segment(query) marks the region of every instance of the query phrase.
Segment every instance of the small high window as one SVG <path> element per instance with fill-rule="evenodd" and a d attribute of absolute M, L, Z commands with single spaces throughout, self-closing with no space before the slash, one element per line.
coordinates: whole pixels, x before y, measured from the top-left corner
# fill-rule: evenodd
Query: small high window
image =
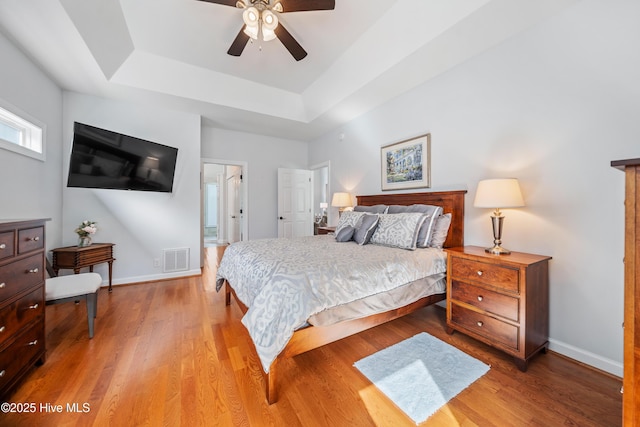
<path fill-rule="evenodd" d="M 35 120 L 28 118 L 26 114 L 20 112 L 16 109 L 5 104 L 0 104 L 0 147 L 11 151 L 25 155 L 44 161 L 45 159 L 44 134 L 43 125 L 35 124 Z"/>

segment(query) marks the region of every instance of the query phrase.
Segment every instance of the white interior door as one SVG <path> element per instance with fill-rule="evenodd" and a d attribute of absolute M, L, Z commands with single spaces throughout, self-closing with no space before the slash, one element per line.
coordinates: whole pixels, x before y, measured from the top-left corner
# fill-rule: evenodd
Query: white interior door
<path fill-rule="evenodd" d="M 311 170 L 290 169 L 278 168 L 278 237 L 295 237 L 313 235 L 312 187 L 313 183 L 313 174 Z"/>
<path fill-rule="evenodd" d="M 229 243 L 233 243 L 241 240 L 242 208 L 240 201 L 241 197 L 242 171 L 240 167 L 230 167 L 228 176 L 227 177 L 227 213 L 228 217 L 227 226 L 228 231 L 227 235 Z"/>

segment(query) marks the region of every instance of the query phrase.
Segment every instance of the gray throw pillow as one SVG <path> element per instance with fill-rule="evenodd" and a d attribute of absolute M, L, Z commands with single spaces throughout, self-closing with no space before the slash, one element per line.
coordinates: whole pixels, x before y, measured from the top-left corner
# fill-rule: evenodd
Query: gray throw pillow
<path fill-rule="evenodd" d="M 346 226 L 350 226 L 355 228 L 356 224 L 364 213 L 363 212 L 345 211 L 340 215 L 338 223 L 336 226 L 335 234 L 339 233 L 342 228 Z"/>
<path fill-rule="evenodd" d="M 432 247 L 442 249 L 447 237 L 450 226 L 451 220 L 451 214 L 447 213 L 438 217 L 434 225 L 433 230 L 429 244 L 429 247 Z"/>
<path fill-rule="evenodd" d="M 368 244 L 378 224 L 379 220 L 379 216 L 375 214 L 371 214 L 365 213 L 360 219 L 357 224 L 355 231 L 353 235 L 353 240 L 360 245 Z"/>
<path fill-rule="evenodd" d="M 385 214 L 379 215 L 380 219 L 377 227 L 371 239 L 371 243 L 376 244 L 412 250 L 416 250 L 416 243 L 419 230 L 426 218 L 425 214 L 417 212 L 411 213 Z"/>
<path fill-rule="evenodd" d="M 442 207 L 433 205 L 419 204 L 407 205 L 409 206 L 397 205 L 393 205 L 389 206 L 388 211 L 389 214 L 416 212 L 427 214 L 428 216 L 422 225 L 419 231 L 416 246 L 422 248 L 429 247 L 429 243 L 436 219 L 443 213 Z"/>
<path fill-rule="evenodd" d="M 335 235 L 335 240 L 338 242 L 346 242 L 351 241 L 355 231 L 355 228 L 351 226 L 347 225 L 340 229 Z"/>
<path fill-rule="evenodd" d="M 359 212 L 363 212 L 379 214 L 386 213 L 387 207 L 387 206 L 383 204 L 378 204 L 380 205 L 368 206 L 362 206 L 358 205 L 354 207 L 354 211 Z"/>

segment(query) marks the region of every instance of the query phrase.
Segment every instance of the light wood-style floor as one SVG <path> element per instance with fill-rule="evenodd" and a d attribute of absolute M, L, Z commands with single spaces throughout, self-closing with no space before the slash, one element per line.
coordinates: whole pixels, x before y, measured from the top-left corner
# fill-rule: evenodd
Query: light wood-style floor
<path fill-rule="evenodd" d="M 621 426 L 621 381 L 570 361 L 551 352 L 534 358 L 527 373 L 519 372 L 507 356 L 461 334 L 447 335 L 444 329 L 445 311 L 438 307 L 429 307 L 406 317 L 298 356 L 284 363 L 281 369 L 280 401 L 270 407 L 265 401 L 259 363 L 240 318 L 237 306 L 225 307 L 223 295 L 215 292 L 216 247 L 208 250 L 207 265 L 202 276 L 154 283 L 115 287 L 112 295 L 101 289 L 95 337 L 88 340 L 85 305 L 61 304 L 46 307 L 48 357 L 45 364 L 35 369 L 10 398 L 10 402 L 35 403 L 39 410 L 30 414 L 0 414 L 0 426 L 288 426 L 410 426 L 414 424 L 352 366 L 354 362 L 379 350 L 424 331 L 452 344 L 492 366 L 490 371 L 442 408 L 423 425 L 432 426 Z M 63 405 L 63 414 L 47 413 L 40 405 Z M 74 404 L 85 413 L 67 412 L 67 404 Z"/>

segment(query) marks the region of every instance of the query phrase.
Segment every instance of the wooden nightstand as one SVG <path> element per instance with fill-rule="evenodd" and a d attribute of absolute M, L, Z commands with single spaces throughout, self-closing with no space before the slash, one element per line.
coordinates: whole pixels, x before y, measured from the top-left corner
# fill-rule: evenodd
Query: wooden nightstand
<path fill-rule="evenodd" d="M 512 355 L 517 366 L 522 371 L 526 371 L 530 358 L 540 351 L 546 352 L 548 345 L 548 304 L 549 294 L 548 261 L 552 257 L 515 252 L 508 255 L 495 255 L 486 253 L 482 247 L 466 246 L 447 249 L 448 254 L 447 305 L 447 332 L 451 334 L 456 330 Z"/>
<path fill-rule="evenodd" d="M 317 229 L 317 233 L 318 235 L 322 235 L 331 234 L 335 232 L 336 227 L 334 226 L 326 226 L 322 227 L 318 227 Z"/>

